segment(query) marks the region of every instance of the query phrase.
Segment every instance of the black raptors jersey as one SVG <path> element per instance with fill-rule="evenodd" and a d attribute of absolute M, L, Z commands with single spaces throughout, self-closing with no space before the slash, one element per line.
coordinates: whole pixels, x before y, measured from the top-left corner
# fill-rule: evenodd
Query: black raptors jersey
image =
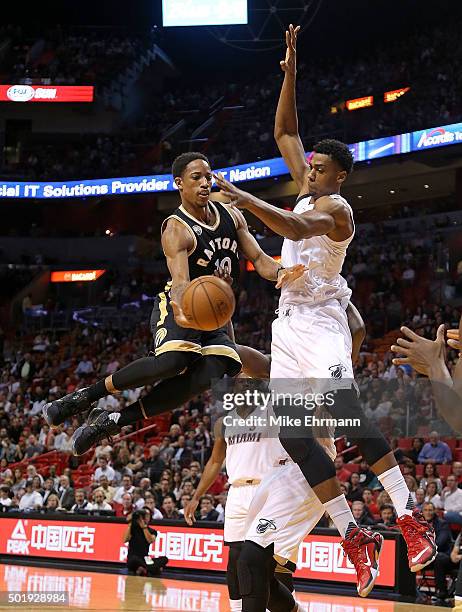
<path fill-rule="evenodd" d="M 189 275 L 191 280 L 204 275 L 213 275 L 216 270 L 220 268 L 226 271 L 233 279 L 233 286 L 236 287 L 240 270 L 239 263 L 237 233 L 237 221 L 227 207 L 220 203 L 209 201 L 209 205 L 213 212 L 215 217 L 213 225 L 208 225 L 194 217 L 181 206 L 176 209 L 173 214 L 165 219 L 161 228 L 162 234 L 169 219 L 175 219 L 187 227 L 193 240 L 193 246 L 188 253 Z"/>

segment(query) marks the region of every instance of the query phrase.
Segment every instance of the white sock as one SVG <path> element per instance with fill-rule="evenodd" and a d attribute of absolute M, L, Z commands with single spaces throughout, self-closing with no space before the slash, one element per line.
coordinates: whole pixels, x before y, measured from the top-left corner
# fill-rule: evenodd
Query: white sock
<path fill-rule="evenodd" d="M 412 511 L 414 507 L 413 501 L 405 481 L 398 465 L 377 476 L 379 480 L 390 497 L 395 507 L 398 517 L 405 515 L 412 515 Z"/>
<path fill-rule="evenodd" d="M 350 508 L 344 495 L 343 494 L 325 503 L 324 506 L 334 523 L 343 539 L 350 529 L 358 526 L 351 512 Z"/>
<path fill-rule="evenodd" d="M 231 612 L 241 612 L 242 610 L 242 599 L 236 600 L 230 600 L 232 599 L 229 600 L 230 608 Z"/>

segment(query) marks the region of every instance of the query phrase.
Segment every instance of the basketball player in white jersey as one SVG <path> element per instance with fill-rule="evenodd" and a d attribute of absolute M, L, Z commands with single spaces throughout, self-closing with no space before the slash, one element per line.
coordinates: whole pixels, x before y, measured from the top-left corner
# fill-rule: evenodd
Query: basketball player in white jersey
<path fill-rule="evenodd" d="M 359 418 L 362 427 L 337 428 L 337 432 L 345 435 L 357 445 L 392 499 L 398 515 L 398 522 L 408 547 L 410 571 L 418 571 L 433 561 L 437 552 L 433 530 L 417 511 L 389 445 L 377 427 L 366 419 L 361 409 L 354 384 L 351 360 L 351 339 L 348 332 L 345 309 L 352 292 L 340 274 L 348 246 L 355 234 L 352 209 L 340 193 L 341 186 L 353 168 L 353 158 L 347 145 L 335 140 L 324 140 L 315 145 L 309 163 L 299 136 L 296 106 L 296 40 L 299 29 L 291 25 L 286 34 L 287 50 L 285 60 L 281 61 L 284 78 L 275 119 L 275 136 L 279 149 L 300 192 L 295 209 L 288 211 L 273 206 L 237 188 L 221 176 L 215 177 L 223 195 L 231 199 L 236 206 L 249 210 L 275 232 L 285 238 L 282 251 L 282 265 L 304 264 L 307 268 L 303 276 L 282 290 L 279 306 L 279 316 L 273 324 L 271 378 L 306 381 L 312 390 L 335 394 L 329 413 L 337 420 Z M 377 576 L 378 565 L 368 561 L 374 557 L 378 561 L 381 545 L 370 532 L 358 528 L 336 478 L 334 466 L 314 438 L 312 430 L 307 429 L 303 437 L 294 438 L 288 428 L 282 428 L 280 440 L 324 505 L 343 538 L 342 544 L 357 573 L 359 595 L 368 596 Z"/>

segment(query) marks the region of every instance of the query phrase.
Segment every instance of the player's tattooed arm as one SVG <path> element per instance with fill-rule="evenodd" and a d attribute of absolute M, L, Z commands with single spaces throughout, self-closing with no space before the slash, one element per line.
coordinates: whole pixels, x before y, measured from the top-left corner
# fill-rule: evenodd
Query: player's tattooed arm
<path fill-rule="evenodd" d="M 288 268 L 283 267 L 270 256 L 263 251 L 254 237 L 249 231 L 246 220 L 241 212 L 236 209 L 232 209 L 235 215 L 238 223 L 237 228 L 238 246 L 243 255 L 253 263 L 256 271 L 262 277 L 276 283 L 276 288 L 280 288 L 284 284 L 292 281 L 301 276 L 305 270 L 305 266 L 301 264 Z"/>
<path fill-rule="evenodd" d="M 366 335 L 366 329 L 365 324 L 357 308 L 356 308 L 350 301 L 346 310 L 349 326 L 352 338 L 352 362 L 356 363 L 359 357 L 360 349 Z"/>
<path fill-rule="evenodd" d="M 181 308 L 181 302 L 183 294 L 190 281 L 188 259 L 188 252 L 193 246 L 193 241 L 191 235 L 185 227 L 174 219 L 170 219 L 162 235 L 161 241 L 167 264 L 172 280 L 171 296 L 172 302 L 172 306 L 177 324 L 183 327 L 192 327 Z"/>
<path fill-rule="evenodd" d="M 284 73 L 284 78 L 276 112 L 274 130 L 274 137 L 283 158 L 288 167 L 292 177 L 301 191 L 306 184 L 309 168 L 301 139 L 299 135 L 297 110 L 296 105 L 296 43 L 300 27 L 290 24 L 289 29 L 285 34 L 287 46 L 285 59 L 279 63 Z"/>
<path fill-rule="evenodd" d="M 221 470 L 226 456 L 226 442 L 223 436 L 223 417 L 216 421 L 214 428 L 214 432 L 215 440 L 211 455 L 204 468 L 200 481 L 194 494 L 191 500 L 186 506 L 184 512 L 185 519 L 189 526 L 195 522 L 195 512 L 202 496 L 207 492 L 214 482 Z"/>

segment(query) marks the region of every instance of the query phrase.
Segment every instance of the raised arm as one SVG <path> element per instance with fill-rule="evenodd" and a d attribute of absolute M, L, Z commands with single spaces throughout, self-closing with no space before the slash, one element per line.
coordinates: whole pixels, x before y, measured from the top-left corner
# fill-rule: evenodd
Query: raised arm
<path fill-rule="evenodd" d="M 284 73 L 284 77 L 275 117 L 274 134 L 275 139 L 282 156 L 289 169 L 291 175 L 300 192 L 306 184 L 309 167 L 306 159 L 303 145 L 298 132 L 298 121 L 296 105 L 296 47 L 297 37 L 300 27 L 295 27 L 291 24 L 286 32 L 286 41 L 287 47 L 285 60 L 280 61 L 280 66 Z"/>

